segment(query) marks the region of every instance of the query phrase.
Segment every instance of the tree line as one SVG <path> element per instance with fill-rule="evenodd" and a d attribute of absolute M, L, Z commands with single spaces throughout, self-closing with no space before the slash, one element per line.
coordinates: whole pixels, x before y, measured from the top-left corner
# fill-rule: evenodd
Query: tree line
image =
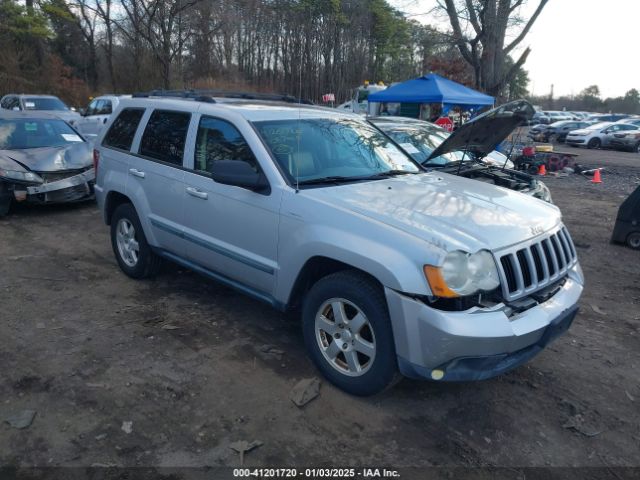
<path fill-rule="evenodd" d="M 609 113 L 640 114 L 640 93 L 637 89 L 633 88 L 627 91 L 624 95 L 617 97 L 610 97 L 602 98 L 598 85 L 592 85 L 585 88 L 576 95 L 562 96 L 555 98 L 552 94 L 547 95 L 530 97 L 530 101 L 546 110 L 558 110 L 565 109 L 571 111 L 583 111 Z"/>
<path fill-rule="evenodd" d="M 366 80 L 391 82 L 414 77 L 430 69 L 430 65 L 449 48 L 441 34 L 430 27 L 406 18 L 384 0 L 26 0 L 0 0 L 0 42 L 4 46 L 0 54 L 0 91 L 45 91 L 59 94 L 73 103 L 85 104 L 87 96 L 104 92 L 128 92 L 160 88 L 228 88 L 286 92 L 317 101 L 323 93 L 334 93 L 342 101 L 350 89 Z"/>
<path fill-rule="evenodd" d="M 318 102 L 324 93 L 334 93 L 338 102 L 345 101 L 354 87 L 365 81 L 391 83 L 434 72 L 495 96 L 502 101 L 526 96 L 529 79 L 524 66 L 530 48 L 512 56 L 549 0 L 537 0 L 533 15 L 526 19 L 520 12 L 528 0 L 439 0 L 432 15 L 449 19 L 450 29 L 439 29 L 408 18 L 385 0 L 0 0 L 0 95 L 9 92 L 35 92 L 56 94 L 72 105 L 83 106 L 89 97 L 104 93 L 126 93 L 160 88 L 169 89 L 204 88 L 288 93 Z"/>

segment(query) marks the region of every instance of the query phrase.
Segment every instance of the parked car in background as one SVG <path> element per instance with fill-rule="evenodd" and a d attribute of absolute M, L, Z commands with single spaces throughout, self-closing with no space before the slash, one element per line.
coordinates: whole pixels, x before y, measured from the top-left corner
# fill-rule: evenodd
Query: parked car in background
<path fill-rule="evenodd" d="M 466 123 L 451 134 L 436 125 L 423 121 L 398 117 L 376 117 L 368 120 L 389 136 L 409 155 L 417 162 L 428 168 L 473 179 L 518 191 L 546 201 L 552 202 L 550 192 L 544 183 L 526 173 L 513 170 L 513 163 L 504 155 L 494 150 L 518 125 L 513 118 L 509 121 L 499 114 L 500 106 Z M 483 133 L 482 137 L 477 136 L 478 131 Z M 525 108 L 525 101 L 521 108 Z M 495 157 L 487 161 L 490 156 Z"/>
<path fill-rule="evenodd" d="M 549 118 L 550 120 L 549 124 L 554 123 L 560 121 L 572 120 L 573 116 L 566 112 L 560 111 L 545 111 L 545 113 Z"/>
<path fill-rule="evenodd" d="M 627 114 L 593 114 L 585 119 L 589 121 L 604 122 L 615 122 L 631 117 Z"/>
<path fill-rule="evenodd" d="M 535 141 L 542 141 L 544 133 L 549 126 L 549 124 L 538 124 L 531 126 L 527 133 L 528 137 Z"/>
<path fill-rule="evenodd" d="M 640 127 L 634 125 L 636 129 L 632 130 L 622 131 L 615 132 L 610 140 L 610 147 L 620 150 L 634 151 L 640 153 Z"/>
<path fill-rule="evenodd" d="M 546 124 L 550 124 L 550 119 L 545 113 L 540 111 L 536 111 L 531 119 L 527 121 L 528 125 Z"/>
<path fill-rule="evenodd" d="M 34 94 L 7 94 L 0 99 L 0 107 L 3 109 L 17 111 L 36 111 L 49 113 L 58 117 L 69 123 L 73 127 L 81 117 L 79 113 L 72 110 L 61 100 L 57 96 Z"/>
<path fill-rule="evenodd" d="M 629 117 L 618 121 L 618 123 L 623 123 L 630 124 L 638 126 L 640 126 L 640 118 L 638 117 Z"/>
<path fill-rule="evenodd" d="M 123 98 L 130 98 L 132 95 L 102 95 L 91 100 L 86 109 L 82 111 L 82 117 L 77 123 L 76 127 L 82 135 L 89 139 L 93 139 L 103 128 L 112 113 L 117 107 Z"/>
<path fill-rule="evenodd" d="M 85 200 L 93 197 L 94 170 L 91 147 L 68 123 L 56 116 L 42 112 L 30 111 L 23 112 L 2 110 L 0 114 L 0 215 L 6 215 L 13 202 L 44 203 L 59 203 Z"/>
<path fill-rule="evenodd" d="M 393 141 L 361 117 L 331 109 L 215 97 L 172 98 L 148 96 L 124 100 L 96 141 L 97 201 L 110 233 L 114 255 L 123 273 L 138 280 L 155 274 L 163 257 L 284 311 L 301 311 L 301 338 L 312 361 L 330 382 L 353 395 L 372 395 L 390 386 L 399 372 L 407 376 L 442 381 L 480 380 L 502 374 L 530 360 L 556 338 L 568 330 L 576 314 L 584 282 L 575 247 L 558 208 L 515 191 L 437 171 L 428 171 L 400 150 Z M 507 123 L 522 121 L 528 111 L 512 111 L 506 103 L 498 112 Z M 475 131 L 481 143 L 473 147 L 484 151 L 494 131 Z M 434 155 L 439 156 L 461 149 L 456 142 Z M 467 133 L 456 140 L 472 143 Z"/>
<path fill-rule="evenodd" d="M 580 121 L 559 121 L 561 122 L 556 122 L 548 126 L 540 135 L 541 139 L 540 141 L 547 142 L 558 142 L 562 143 L 565 141 L 567 134 L 571 131 L 588 127 L 591 123 Z"/>
<path fill-rule="evenodd" d="M 628 131 L 637 129 L 636 125 L 612 122 L 601 122 L 587 127 L 569 132 L 566 137 L 565 142 L 570 145 L 577 146 L 584 146 L 591 149 L 596 148 L 608 147 L 616 132 Z"/>

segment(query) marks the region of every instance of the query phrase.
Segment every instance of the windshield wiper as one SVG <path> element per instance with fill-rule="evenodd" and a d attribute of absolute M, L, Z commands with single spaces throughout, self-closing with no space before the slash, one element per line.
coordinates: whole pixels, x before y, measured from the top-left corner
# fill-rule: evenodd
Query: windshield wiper
<path fill-rule="evenodd" d="M 415 172 L 403 170 L 390 170 L 376 173 L 369 176 L 363 177 L 362 178 L 366 179 L 387 178 L 392 177 L 398 175 L 403 175 L 421 173 L 419 170 Z"/>
<path fill-rule="evenodd" d="M 364 178 L 362 177 L 356 177 L 334 176 L 328 176 L 324 177 L 317 178 L 304 180 L 297 182 L 298 185 L 312 185 L 317 184 L 340 183 L 345 183 L 345 182 L 361 180 Z"/>
<path fill-rule="evenodd" d="M 367 180 L 382 178 L 388 178 L 397 175 L 411 174 L 420 172 L 413 172 L 402 170 L 388 170 L 390 171 L 379 172 L 371 175 L 363 176 L 353 176 L 349 177 L 343 176 L 330 176 L 311 179 L 303 180 L 298 182 L 298 185 L 312 185 L 317 184 L 344 183 Z"/>

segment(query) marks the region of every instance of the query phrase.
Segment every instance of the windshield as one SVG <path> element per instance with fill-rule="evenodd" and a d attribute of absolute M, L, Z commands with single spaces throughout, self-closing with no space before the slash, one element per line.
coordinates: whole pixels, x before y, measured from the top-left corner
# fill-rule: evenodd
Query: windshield
<path fill-rule="evenodd" d="M 24 97 L 24 106 L 25 110 L 36 110 L 59 111 L 65 111 L 70 109 L 59 99 L 54 97 Z"/>
<path fill-rule="evenodd" d="M 415 173 L 421 170 L 385 136 L 372 126 L 362 121 L 349 118 L 315 118 L 313 119 L 294 119 L 253 122 L 259 133 L 271 151 L 274 158 L 286 173 L 291 181 L 301 183 L 330 178 L 345 180 L 357 180 L 394 173 Z"/>
<path fill-rule="evenodd" d="M 56 119 L 0 119 L 0 149 L 13 150 L 57 146 L 61 146 L 74 143 L 83 142 L 82 138 L 69 126 L 64 121 Z"/>
<path fill-rule="evenodd" d="M 442 143 L 443 143 L 450 134 L 442 130 L 427 125 L 419 126 L 398 126 L 386 125 L 381 122 L 378 126 L 382 130 L 403 148 L 414 160 L 426 166 L 442 166 L 452 162 L 470 159 L 469 154 L 463 156 L 463 153 L 458 151 L 445 154 L 426 161 L 434 150 Z"/>

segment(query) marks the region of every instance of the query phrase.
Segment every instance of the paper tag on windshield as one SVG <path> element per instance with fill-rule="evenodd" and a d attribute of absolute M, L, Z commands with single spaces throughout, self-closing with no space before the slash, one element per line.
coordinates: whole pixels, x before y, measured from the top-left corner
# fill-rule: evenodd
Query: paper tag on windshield
<path fill-rule="evenodd" d="M 400 143 L 400 145 L 407 153 L 412 154 L 417 154 L 421 152 L 413 145 L 414 144 L 409 143 Z"/>
<path fill-rule="evenodd" d="M 25 102 L 25 108 L 35 108 L 35 103 L 33 102 L 27 102 L 29 101 Z"/>
<path fill-rule="evenodd" d="M 82 140 L 78 135 L 74 134 L 61 134 L 64 140 L 71 142 L 82 142 Z"/>

